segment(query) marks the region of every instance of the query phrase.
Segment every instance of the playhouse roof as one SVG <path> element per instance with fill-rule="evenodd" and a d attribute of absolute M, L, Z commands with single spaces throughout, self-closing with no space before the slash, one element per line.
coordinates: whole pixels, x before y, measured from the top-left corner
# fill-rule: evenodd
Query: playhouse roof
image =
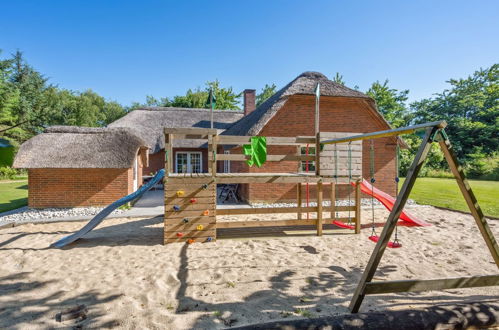
<path fill-rule="evenodd" d="M 151 153 L 155 153 L 164 148 L 164 139 L 163 128 L 188 128 L 193 127 L 210 128 L 210 109 L 186 108 L 164 107 L 149 107 L 135 110 L 129 113 L 123 117 L 110 124 L 109 127 L 124 127 L 133 129 L 135 133 L 143 139 L 151 149 Z M 225 110 L 213 110 L 214 128 L 222 132 L 244 116 L 243 111 Z M 206 141 L 190 140 L 178 140 L 173 142 L 175 147 L 198 148 L 207 142 Z"/>
<path fill-rule="evenodd" d="M 330 80 L 324 74 L 317 72 L 304 72 L 268 99 L 252 112 L 248 115 L 238 121 L 223 133 L 225 135 L 258 135 L 263 128 L 275 115 L 278 111 L 287 101 L 290 96 L 295 95 L 315 95 L 315 90 L 318 82 L 320 82 L 320 90 L 321 96 L 359 98 L 364 100 L 379 115 L 379 119 L 384 122 L 389 129 L 389 125 L 380 113 L 377 111 L 374 100 L 365 94 Z"/>
<path fill-rule="evenodd" d="M 22 144 L 16 156 L 13 166 L 17 168 L 131 168 L 139 148 L 146 147 L 146 143 L 131 130 L 126 128 L 94 128 L 67 126 L 54 126 L 46 129 L 44 133 L 35 136 Z"/>

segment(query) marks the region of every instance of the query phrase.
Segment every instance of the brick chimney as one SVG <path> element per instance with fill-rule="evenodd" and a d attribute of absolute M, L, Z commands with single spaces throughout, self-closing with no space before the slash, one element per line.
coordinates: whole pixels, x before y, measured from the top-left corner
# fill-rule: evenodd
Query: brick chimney
<path fill-rule="evenodd" d="M 253 111 L 254 111 L 256 107 L 255 100 L 256 94 L 256 90 L 254 89 L 245 89 L 243 92 L 244 110 L 244 114 L 245 116 L 249 114 Z"/>

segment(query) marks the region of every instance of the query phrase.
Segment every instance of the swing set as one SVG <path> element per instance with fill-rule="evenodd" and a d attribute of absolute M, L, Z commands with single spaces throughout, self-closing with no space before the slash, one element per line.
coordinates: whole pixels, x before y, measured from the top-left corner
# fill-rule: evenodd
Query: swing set
<path fill-rule="evenodd" d="M 396 200 L 379 237 L 373 224 L 371 235 L 369 239 L 376 243 L 368 263 L 353 295 L 349 308 L 352 313 L 358 313 L 365 295 L 404 292 L 414 292 L 434 290 L 491 286 L 499 286 L 499 275 L 488 275 L 451 278 L 384 281 L 372 281 L 374 275 L 387 247 L 397 248 L 401 246 L 397 236 L 397 222 L 402 216 L 404 207 L 433 142 L 438 142 L 455 179 L 495 263 L 499 269 L 499 247 L 480 208 L 472 190 L 465 177 L 463 169 L 458 163 L 455 153 L 445 131 L 447 125 L 445 121 L 434 122 L 395 129 L 370 133 L 347 137 L 321 141 L 322 144 L 334 144 L 365 140 L 371 140 L 371 146 L 370 150 L 371 156 L 371 195 L 374 195 L 374 155 L 373 139 L 395 136 L 412 133 L 418 130 L 425 130 L 425 134 L 417 153 L 408 171 L 407 176 L 399 192 L 397 188 Z M 394 240 L 390 242 L 391 235 L 395 232 Z M 397 172 L 395 179 L 397 184 L 399 180 Z"/>

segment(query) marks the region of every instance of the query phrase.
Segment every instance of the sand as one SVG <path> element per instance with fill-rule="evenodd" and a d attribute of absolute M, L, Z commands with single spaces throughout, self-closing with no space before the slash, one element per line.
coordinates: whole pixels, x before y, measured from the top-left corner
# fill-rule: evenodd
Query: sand
<path fill-rule="evenodd" d="M 80 228 L 84 223 L 70 223 L 32 224 L 0 230 L 0 328 L 29 329 L 81 326 L 85 328 L 104 328 L 109 327 L 151 329 L 223 328 L 267 321 L 348 313 L 348 303 L 374 246 L 368 239 L 371 230 L 365 228 L 360 235 L 349 234 L 347 230 L 326 230 L 323 237 L 315 237 L 312 231 L 286 232 L 287 236 L 259 238 L 219 239 L 214 243 L 186 245 L 182 244 L 162 245 L 162 218 L 146 219 L 108 219 L 84 239 L 63 250 L 48 248 L 50 243 Z M 374 279 L 403 279 L 494 274 L 498 271 L 470 215 L 427 207 L 412 207 L 411 212 L 434 225 L 430 227 L 400 227 L 399 231 L 404 248 L 388 249 Z M 414 308 L 430 305 L 471 301 L 499 303 L 499 286 L 431 292 L 368 296 L 361 311 Z M 56 321 L 56 313 L 84 303 L 87 316 L 61 322 Z M 499 220 L 489 220 L 494 236 L 499 238 Z M 388 212 L 376 208 L 377 221 L 382 221 Z M 369 211 L 363 210 L 363 223 L 369 222 Z M 289 215 L 273 215 L 267 219 L 278 217 L 289 218 Z M 244 220 L 245 216 L 229 217 Z"/>

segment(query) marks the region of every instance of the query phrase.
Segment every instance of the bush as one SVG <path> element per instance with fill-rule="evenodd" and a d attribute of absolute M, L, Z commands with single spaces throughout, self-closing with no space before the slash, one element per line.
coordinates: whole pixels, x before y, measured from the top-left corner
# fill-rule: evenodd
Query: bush
<path fill-rule="evenodd" d="M 11 167 L 0 167 L 0 179 L 5 180 L 21 179 L 26 177 L 27 175 L 26 171 L 24 170 L 17 170 Z"/>
<path fill-rule="evenodd" d="M 471 178 L 487 180 L 499 180 L 499 153 L 495 153 L 488 156 L 482 152 L 480 148 L 476 148 L 473 153 L 468 155 L 469 159 L 466 163 L 465 167 L 465 171 L 467 175 Z"/>

